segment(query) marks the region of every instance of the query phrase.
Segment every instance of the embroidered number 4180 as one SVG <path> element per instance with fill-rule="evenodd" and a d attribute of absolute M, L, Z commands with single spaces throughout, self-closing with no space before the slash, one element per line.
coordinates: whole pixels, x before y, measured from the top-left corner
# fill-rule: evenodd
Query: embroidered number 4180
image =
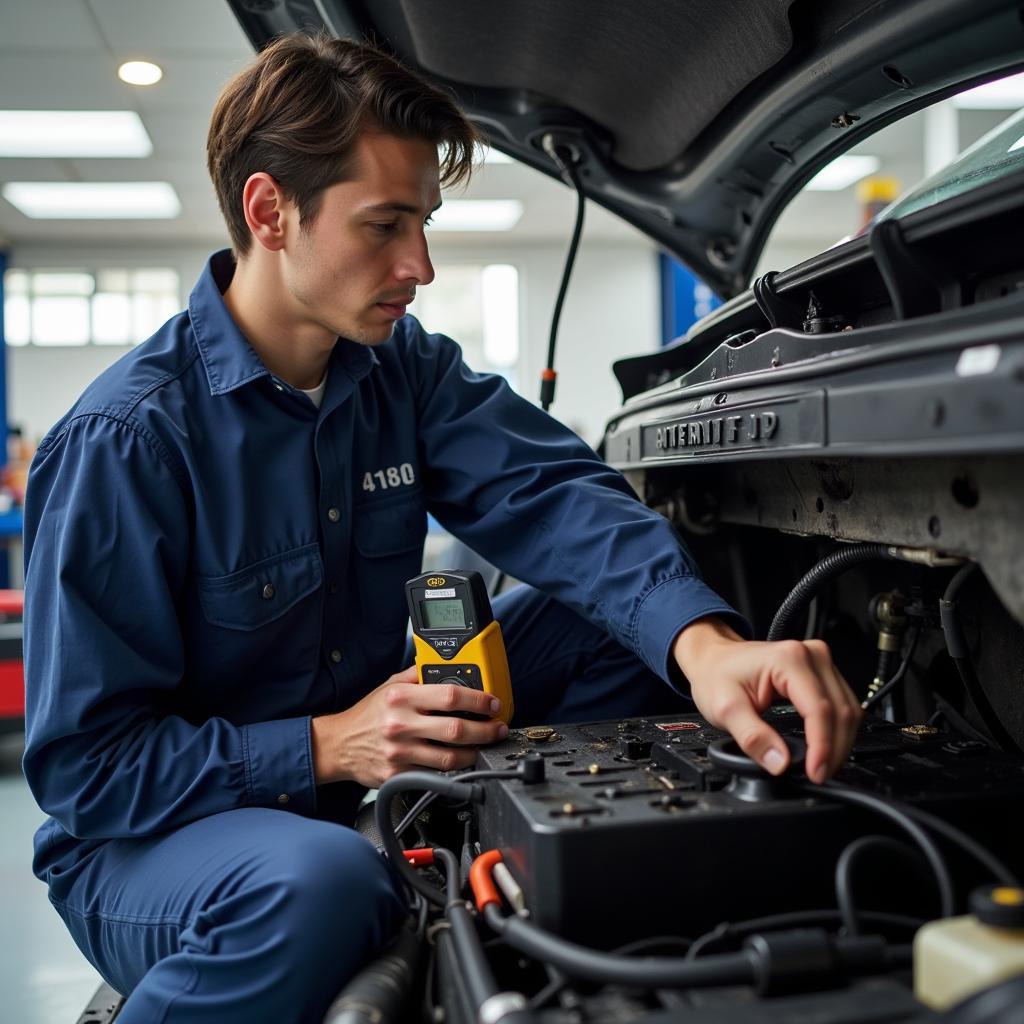
<path fill-rule="evenodd" d="M 392 466 L 382 469 L 365 473 L 362 485 L 364 491 L 372 492 L 379 488 L 384 489 L 413 484 L 415 480 L 415 474 L 412 465 L 407 462 L 397 466 Z"/>

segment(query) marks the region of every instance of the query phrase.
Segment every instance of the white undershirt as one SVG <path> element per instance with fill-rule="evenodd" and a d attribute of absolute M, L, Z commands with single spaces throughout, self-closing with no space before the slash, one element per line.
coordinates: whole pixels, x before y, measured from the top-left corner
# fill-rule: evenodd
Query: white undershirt
<path fill-rule="evenodd" d="M 300 389 L 314 404 L 319 410 L 325 393 L 327 376 L 326 373 L 321 381 L 315 388 L 310 390 Z"/>

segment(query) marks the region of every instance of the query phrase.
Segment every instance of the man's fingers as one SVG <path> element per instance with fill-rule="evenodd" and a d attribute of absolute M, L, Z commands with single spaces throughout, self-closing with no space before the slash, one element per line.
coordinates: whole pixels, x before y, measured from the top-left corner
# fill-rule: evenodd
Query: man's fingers
<path fill-rule="evenodd" d="M 834 774 L 846 759 L 853 745 L 862 717 L 862 710 L 859 702 L 848 684 L 832 661 L 828 646 L 820 641 L 811 641 L 806 644 L 819 677 L 823 682 L 835 709 L 832 753 L 828 765 L 828 776 Z"/>
<path fill-rule="evenodd" d="M 807 749 L 805 765 L 807 777 L 813 782 L 822 783 L 827 778 L 833 756 L 840 747 L 836 739 L 837 719 L 835 701 L 825 681 L 821 678 L 814 660 L 816 656 L 808 645 L 794 641 L 802 650 L 789 652 L 785 662 L 779 669 L 781 679 L 776 687 L 793 705 L 803 718 Z"/>
<path fill-rule="evenodd" d="M 403 683 L 407 684 L 419 682 L 418 667 L 414 664 L 389 677 L 386 681 L 385 685 L 396 683 Z"/>
<path fill-rule="evenodd" d="M 733 736 L 743 751 L 772 775 L 780 775 L 789 765 L 790 757 L 788 748 L 780 735 L 761 718 L 752 701 L 736 701 L 720 711 L 718 724 Z"/>
<path fill-rule="evenodd" d="M 453 684 L 426 684 L 419 689 L 423 691 L 415 696 L 416 708 L 421 711 L 433 711 L 450 714 L 454 712 L 468 712 L 490 717 L 498 713 L 501 707 L 500 701 L 489 694 L 474 689 Z"/>
<path fill-rule="evenodd" d="M 440 743 L 461 746 L 486 746 L 508 736 L 508 728 L 501 721 L 476 721 L 446 715 L 436 714 L 420 717 L 415 732 L 417 738 L 429 739 Z"/>
<path fill-rule="evenodd" d="M 408 753 L 409 768 L 426 768 L 445 772 L 474 767 L 477 755 L 474 748 L 445 747 L 423 743 L 410 745 Z"/>

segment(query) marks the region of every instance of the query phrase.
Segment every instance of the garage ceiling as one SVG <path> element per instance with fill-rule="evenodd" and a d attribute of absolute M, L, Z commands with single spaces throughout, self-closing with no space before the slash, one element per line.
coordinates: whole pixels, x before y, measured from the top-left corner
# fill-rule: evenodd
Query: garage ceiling
<path fill-rule="evenodd" d="M 0 109 L 129 109 L 139 112 L 155 148 L 152 156 L 140 159 L 0 159 L 0 181 L 168 181 L 183 204 L 180 217 L 165 221 L 32 221 L 0 198 L 0 244 L 118 243 L 147 244 L 192 242 L 206 246 L 223 243 L 225 233 L 205 167 L 205 138 L 210 111 L 223 82 L 252 58 L 252 49 L 225 2 L 209 0 L 0 0 Z M 467 198 L 516 198 L 524 203 L 525 215 L 513 231 L 499 234 L 450 233 L 434 235 L 438 248 L 567 239 L 575 203 L 565 187 L 515 163 L 488 165 L 475 176 Z M 858 216 L 852 189 L 842 193 L 806 194 L 779 226 L 776 238 L 824 246 L 853 228 Z M 855 149 L 883 157 L 883 172 L 897 175 L 907 185 L 921 174 L 921 129 L 891 128 Z M 622 242 L 637 239 L 636 232 L 593 204 L 588 211 L 587 238 Z M 128 59 L 149 59 L 164 68 L 164 78 L 154 87 L 131 87 L 117 79 L 116 68 Z"/>

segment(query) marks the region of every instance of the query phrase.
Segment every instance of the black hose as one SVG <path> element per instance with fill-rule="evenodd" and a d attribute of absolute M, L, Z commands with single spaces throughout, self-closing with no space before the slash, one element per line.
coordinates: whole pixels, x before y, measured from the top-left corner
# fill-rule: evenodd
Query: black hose
<path fill-rule="evenodd" d="M 330 1007 L 324 1019 L 324 1024 L 388 1024 L 401 1021 L 404 1004 L 416 976 L 421 951 L 424 947 L 420 937 L 408 922 L 381 953 L 349 981 Z"/>
<path fill-rule="evenodd" d="M 878 835 L 868 835 L 853 841 L 844 848 L 836 864 L 835 883 L 837 901 L 845 930 L 848 935 L 860 935 L 860 922 L 854 899 L 852 871 L 855 865 L 867 849 L 882 847 L 919 861 L 918 854 L 904 843 L 890 838 Z"/>
<path fill-rule="evenodd" d="M 831 781 L 820 784 L 795 783 L 797 787 L 809 795 L 818 797 L 827 796 L 833 799 L 865 808 L 893 822 L 911 838 L 924 855 L 935 876 L 940 896 L 940 914 L 943 918 L 952 916 L 955 911 L 955 894 L 949 869 L 940 851 L 931 838 L 914 819 L 912 810 L 895 801 L 850 788 L 838 782 Z"/>
<path fill-rule="evenodd" d="M 894 558 L 885 544 L 863 543 L 843 547 L 833 552 L 820 561 L 800 579 L 777 611 L 767 635 L 768 640 L 784 639 L 788 636 L 795 621 L 819 589 L 827 582 L 851 568 L 868 561 Z"/>
<path fill-rule="evenodd" d="M 473 1007 L 474 1019 L 502 1021 L 506 1024 L 530 1024 L 534 1019 L 525 996 L 519 993 L 503 992 L 496 982 L 468 905 L 461 897 L 461 877 L 458 859 L 451 851 L 441 847 L 434 847 L 435 859 L 442 863 L 446 875 L 448 900 L 445 910 L 455 959 L 458 964 L 468 997 Z"/>
<path fill-rule="evenodd" d="M 476 1010 L 499 990 L 465 902 L 460 897 L 460 872 L 457 858 L 447 849 L 435 848 L 435 858 L 441 861 L 446 876 L 447 900 L 445 916 L 449 923 L 454 950 L 470 997 Z"/>
<path fill-rule="evenodd" d="M 706 948 L 726 939 L 732 940 L 754 932 L 785 928 L 820 926 L 841 923 L 841 913 L 834 909 L 789 912 L 736 922 L 723 922 L 710 931 L 694 940 L 686 954 L 686 959 L 694 959 L 701 955 Z M 862 919 L 886 928 L 901 928 L 915 931 L 926 921 L 904 915 L 866 909 L 860 913 Z"/>
<path fill-rule="evenodd" d="M 536 781 L 543 778 L 543 766 L 527 757 L 519 761 L 515 769 L 487 769 L 471 771 L 454 776 L 426 771 L 405 771 L 387 780 L 380 786 L 374 808 L 375 819 L 382 846 L 397 870 L 409 887 L 438 907 L 444 907 L 444 897 L 436 888 L 420 878 L 416 872 L 405 860 L 402 847 L 391 814 L 391 802 L 399 793 L 411 790 L 427 792 L 414 806 L 426 807 L 425 795 L 443 796 L 458 801 L 482 802 L 484 794 L 477 782 L 492 779 L 520 779 L 525 782 Z M 404 821 L 399 825 L 406 827 Z"/>
<path fill-rule="evenodd" d="M 833 937 L 822 929 L 802 929 L 750 936 L 738 952 L 705 956 L 701 959 L 652 957 L 637 959 L 590 949 L 546 932 L 515 914 L 506 918 L 496 904 L 490 903 L 484 909 L 485 920 L 502 938 L 507 945 L 539 961 L 550 964 L 570 976 L 604 984 L 616 984 L 645 989 L 753 986 L 761 993 L 776 992 L 816 979 L 876 973 L 895 965 L 906 966 L 910 947 L 891 947 L 879 936 Z"/>
<path fill-rule="evenodd" d="M 403 879 L 410 887 L 435 905 L 441 907 L 445 906 L 445 897 L 433 886 L 419 877 L 414 869 L 406 862 L 403 850 L 391 819 L 391 802 L 397 794 L 409 790 L 433 792 L 461 801 L 480 801 L 483 796 L 481 788 L 477 783 L 426 771 L 408 771 L 392 777 L 384 782 L 379 789 L 375 805 L 375 817 L 382 844 L 387 855 Z"/>
<path fill-rule="evenodd" d="M 512 947 L 538 960 L 551 963 L 571 976 L 602 983 L 623 984 L 642 988 L 752 985 L 758 982 L 754 956 L 747 952 L 717 955 L 694 961 L 677 958 L 656 957 L 636 959 L 593 950 L 545 932 L 518 916 L 505 917 L 495 904 L 488 904 L 484 911 L 485 921 Z"/>

